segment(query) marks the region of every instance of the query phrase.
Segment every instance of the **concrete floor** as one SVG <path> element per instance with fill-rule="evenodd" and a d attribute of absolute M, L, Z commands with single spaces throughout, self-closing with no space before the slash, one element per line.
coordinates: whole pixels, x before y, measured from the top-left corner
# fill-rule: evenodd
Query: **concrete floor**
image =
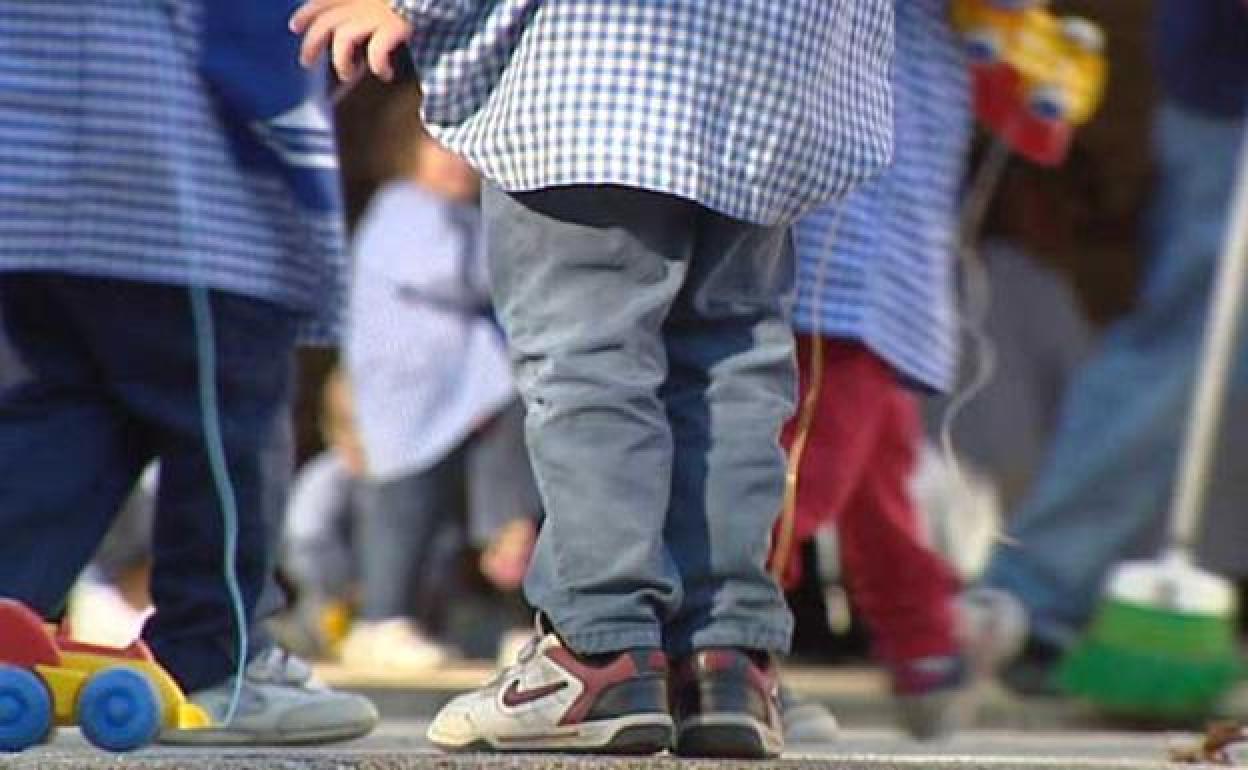
<path fill-rule="evenodd" d="M 331 747 L 282 749 L 224 750 L 151 749 L 126 756 L 109 755 L 90 748 L 74 730 L 63 730 L 52 745 L 0 760 L 0 768 L 16 770 L 56 770 L 72 768 L 88 770 L 240 770 L 258 768 L 281 770 L 526 770 L 542 768 L 557 770 L 730 770 L 759 767 L 762 762 L 681 760 L 669 757 L 631 758 L 576 757 L 549 755 L 441 755 L 431 750 L 422 737 L 426 723 L 418 721 L 389 721 L 367 739 Z M 1153 770 L 1180 767 L 1167 762 L 1168 748 L 1190 742 L 1191 735 L 1151 733 L 991 730 L 970 731 L 945 744 L 920 746 L 886 729 L 847 729 L 836 744 L 793 746 L 783 760 L 765 764 L 795 770 L 1069 770 Z"/>
<path fill-rule="evenodd" d="M 731 770 L 773 765 L 798 770 L 1149 770 L 1184 767 L 1168 763 L 1169 748 L 1193 743 L 1191 733 L 1127 732 L 1090 721 L 1088 713 L 1065 701 L 1012 698 L 996 687 L 982 693 L 974 728 L 943 744 L 916 744 L 892 729 L 893 714 L 883 677 L 868 668 L 789 667 L 784 678 L 797 690 L 830 706 L 843 726 L 840 740 L 833 744 L 792 745 L 783 760 L 774 763 L 690 761 L 666 757 L 621 759 L 543 755 L 444 755 L 434 752 L 424 739 L 427 721 L 438 707 L 456 693 L 477 685 L 493 671 L 488 663 L 449 665 L 417 677 L 401 678 L 388 671 L 374 675 L 327 666 L 317 668 L 320 676 L 336 686 L 369 694 L 377 703 L 385 721 L 372 737 L 331 747 L 236 750 L 151 749 L 124 756 L 108 755 L 87 745 L 76 730 L 61 730 L 53 744 L 15 756 L 0 755 L 0 770 L 110 770 L 117 768 L 141 770 L 240 770 L 258 768 L 281 770 L 584 770 Z M 1248 746 L 1241 757 L 1248 764 Z"/>

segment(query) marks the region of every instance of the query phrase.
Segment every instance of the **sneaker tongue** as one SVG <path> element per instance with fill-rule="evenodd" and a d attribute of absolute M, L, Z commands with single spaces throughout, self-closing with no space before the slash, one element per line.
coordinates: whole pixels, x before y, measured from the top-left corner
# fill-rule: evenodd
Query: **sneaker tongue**
<path fill-rule="evenodd" d="M 272 648 L 256 657 L 247 667 L 247 680 L 259 684 L 274 684 L 304 686 L 313 684 L 311 667 L 304 661 L 277 648 Z"/>

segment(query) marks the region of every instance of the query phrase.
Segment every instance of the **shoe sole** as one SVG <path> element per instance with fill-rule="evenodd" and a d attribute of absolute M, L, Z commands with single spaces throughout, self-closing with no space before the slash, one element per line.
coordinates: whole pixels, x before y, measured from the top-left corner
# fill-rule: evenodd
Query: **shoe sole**
<path fill-rule="evenodd" d="M 916 741 L 928 743 L 946 740 L 956 733 L 964 722 L 957 701 L 950 693 L 936 693 L 918 696 L 899 697 L 895 699 L 895 707 L 900 725 Z"/>
<path fill-rule="evenodd" d="M 916 740 L 922 742 L 937 742 L 946 740 L 969 725 L 974 723 L 981 699 L 981 691 L 986 684 L 972 680 L 963 686 L 923 695 L 893 698 L 900 725 Z"/>
<path fill-rule="evenodd" d="M 685 719 L 678 731 L 675 743 L 675 754 L 687 757 L 714 758 L 768 759 L 779 757 L 783 750 L 784 743 L 782 734 L 750 716 L 709 714 Z"/>
<path fill-rule="evenodd" d="M 245 731 L 236 729 L 211 727 L 192 729 L 173 729 L 163 731 L 158 737 L 157 744 L 176 746 L 286 746 L 315 745 L 348 741 L 366 736 L 376 727 L 375 721 L 348 726 L 338 726 L 322 729 L 270 731 Z"/>
<path fill-rule="evenodd" d="M 645 714 L 584 723 L 539 734 L 496 736 L 482 736 L 465 743 L 458 743 L 439 736 L 432 726 L 427 737 L 431 743 L 441 750 L 452 753 L 477 752 L 543 752 L 607 754 L 641 756 L 655 754 L 672 748 L 674 727 L 671 718 L 664 714 Z"/>

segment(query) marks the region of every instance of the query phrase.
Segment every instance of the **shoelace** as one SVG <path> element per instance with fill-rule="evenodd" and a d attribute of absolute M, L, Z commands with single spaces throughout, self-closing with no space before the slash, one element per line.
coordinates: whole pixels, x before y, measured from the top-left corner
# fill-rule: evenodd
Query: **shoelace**
<path fill-rule="evenodd" d="M 274 647 L 258 657 L 248 666 L 246 680 L 257 683 L 301 684 L 305 682 L 309 674 L 302 662 L 288 651 L 279 647 Z"/>
<path fill-rule="evenodd" d="M 500 684 L 517 670 L 532 661 L 536 655 L 543 639 L 548 632 L 539 612 L 535 617 L 535 633 L 521 648 L 517 654 L 515 662 L 502 668 L 487 684 L 487 686 L 495 686 Z"/>

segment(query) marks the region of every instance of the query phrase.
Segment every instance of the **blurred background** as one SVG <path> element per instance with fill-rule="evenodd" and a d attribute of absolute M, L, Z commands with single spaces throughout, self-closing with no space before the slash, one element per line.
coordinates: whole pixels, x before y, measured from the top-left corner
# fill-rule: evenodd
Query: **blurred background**
<path fill-rule="evenodd" d="M 934 544 L 953 563 L 968 587 L 979 583 L 989 563 L 1042 544 L 1043 537 L 1006 546 L 996 537 L 1020 510 L 1036 511 L 1038 485 L 1070 484 L 1084 461 L 1054 459 L 1054 438 L 1062 425 L 1071 391 L 1106 348 L 1107 332 L 1140 311 L 1157 242 L 1161 176 L 1155 139 L 1164 90 L 1157 80 L 1158 10 L 1152 2 L 1058 2 L 1053 10 L 1092 18 L 1105 29 L 1110 73 L 1104 105 L 1077 134 L 1066 162 L 1052 169 L 1013 160 L 1004 171 L 976 244 L 994 296 L 985 327 L 999 356 L 993 381 L 960 415 L 952 433 L 969 486 L 955 482 L 935 442 L 947 400 L 931 398 L 925 405 L 931 441 L 913 485 Z M 449 429 L 456 438 L 418 463 L 422 472 L 439 467 L 438 520 L 407 536 L 423 542 L 418 568 L 391 571 L 400 585 L 385 610 L 370 610 L 361 583 L 378 536 L 360 532 L 356 516 L 404 489 L 397 471 L 378 489 L 362 489 L 361 428 L 374 431 L 385 385 L 356 383 L 351 369 L 377 370 L 373 352 L 314 349 L 301 353 L 298 402 L 294 414 L 302 473 L 292 496 L 285 569 L 295 608 L 278 622 L 286 644 L 321 661 L 395 673 L 431 671 L 449 661 L 506 659 L 531 621 L 518 589 L 540 518 L 511 401 L 502 394 Z M 343 183 L 356 250 L 387 248 L 369 237 L 369 227 L 390 229 L 385 202 L 398 186 L 414 184 L 423 191 L 412 206 L 438 212 L 436 221 L 467 222 L 468 230 L 439 226 L 417 234 L 432 249 L 464 263 L 451 302 L 472 304 L 474 323 L 491 323 L 483 291 L 470 277 L 476 257 L 469 214 L 475 187 L 469 170 L 442 156 L 418 125 L 419 92 L 410 80 L 392 85 L 366 80 L 337 107 Z M 1183 415 L 1169 407 L 1164 439 L 1143 443 L 1140 458 L 1085 482 L 1099 493 L 1085 509 L 1065 511 L 1093 527 L 1102 510 L 1135 498 L 1139 512 L 1089 575 L 1129 556 L 1152 556 L 1159 541 Z M 834 537 L 821 536 L 803 546 L 804 580 L 789 596 L 798 620 L 794 662 L 815 665 L 868 662 L 869 646 L 837 565 Z M 1243 515 L 1248 427 L 1242 395 L 1234 389 L 1220 439 L 1200 563 L 1248 586 L 1248 520 Z M 126 520 L 97 570 L 81 588 L 82 626 L 137 615 L 143 606 L 141 533 L 147 488 L 137 490 Z M 1024 694 L 1055 695 L 1050 676 L 1061 642 L 1034 617 L 1009 685 Z M 1081 587 L 1062 623 L 1083 623 L 1100 585 Z M 1096 376 L 1139 378 L 1122 384 L 1143 392 L 1155 385 L 1145 369 L 1126 367 Z M 484 351 L 461 360 L 464 379 L 492 370 L 494 353 Z M 1193 368 L 1198 337 L 1187 337 L 1185 364 L 1159 356 L 1153 366 Z M 1194 296 L 1207 296 L 1212 255 L 1206 254 L 1205 277 Z M 979 136 L 970 169 L 983 159 L 988 140 Z M 963 367 L 969 377 L 977 362 L 968 344 Z M 1064 440 L 1083 446 L 1090 439 L 1073 434 Z M 1111 486 L 1127 490 L 1120 498 L 1106 491 Z M 1126 339 L 1140 331 L 1109 331 Z M 1128 418 L 1141 426 L 1151 417 Z"/>

